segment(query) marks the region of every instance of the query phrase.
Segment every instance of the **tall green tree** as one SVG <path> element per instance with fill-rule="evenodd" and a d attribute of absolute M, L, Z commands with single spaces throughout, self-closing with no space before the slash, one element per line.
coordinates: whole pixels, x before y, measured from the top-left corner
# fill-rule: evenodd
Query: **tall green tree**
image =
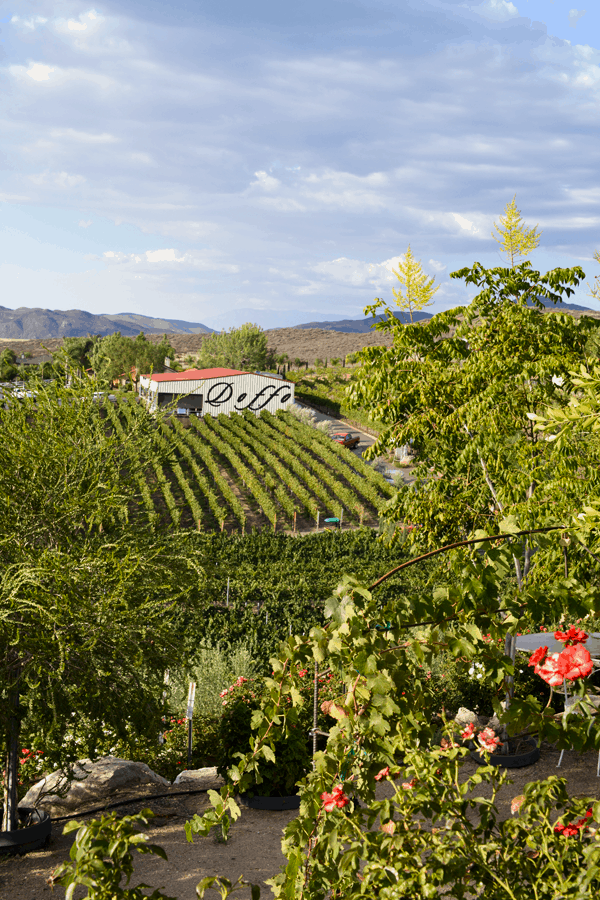
<path fill-rule="evenodd" d="M 598 479 L 595 460 L 583 455 L 557 457 L 553 445 L 534 431 L 529 415 L 551 404 L 566 405 L 569 399 L 562 386 L 570 370 L 589 359 L 588 346 L 598 327 L 598 320 L 545 310 L 541 301 L 559 304 L 585 276 L 580 268 L 554 270 L 543 275 L 526 262 L 512 268 L 484 269 L 479 263 L 451 274 L 481 289 L 469 306 L 441 313 L 425 324 L 401 326 L 387 319 L 377 327 L 393 334 L 393 346 L 367 348 L 361 352 L 362 364 L 350 389 L 353 403 L 368 408 L 385 426 L 371 452 L 372 456 L 411 441 L 416 452 L 416 486 L 400 488 L 387 513 L 391 523 L 408 522 L 419 523 L 413 538 L 431 545 L 464 537 L 477 528 L 488 528 L 507 516 L 517 516 L 522 527 L 534 527 L 558 521 L 574 493 L 580 493 L 582 472 L 594 482 Z"/>
<path fill-rule="evenodd" d="M 100 382 L 106 385 L 123 374 L 136 378 L 141 374 L 164 371 L 164 361 L 166 357 L 173 359 L 176 354 L 166 335 L 160 343 L 152 343 L 142 332 L 135 338 L 125 337 L 119 331 L 96 341 L 90 354 L 90 364 Z"/>
<path fill-rule="evenodd" d="M 268 365 L 268 339 L 266 334 L 260 326 L 250 323 L 246 323 L 238 328 L 234 328 L 218 333 L 214 333 L 203 339 L 196 365 L 200 368 L 223 367 L 253 370 L 262 370 Z"/>
<path fill-rule="evenodd" d="M 500 246 L 511 267 L 515 266 L 519 260 L 527 258 L 532 251 L 538 247 L 542 231 L 537 230 L 537 225 L 532 228 L 527 227 L 516 204 L 516 193 L 510 202 L 506 204 L 504 216 L 500 216 L 500 224 L 493 223 L 496 233 L 492 232 L 492 236 Z"/>
<path fill-rule="evenodd" d="M 157 733 L 161 714 L 164 669 L 181 664 L 184 644 L 178 624 L 184 611 L 194 606 L 202 577 L 191 535 L 150 532 L 139 508 L 138 483 L 153 448 L 151 425 L 145 412 L 134 404 L 130 425 L 124 422 L 125 442 L 136 442 L 138 454 L 128 453 L 122 439 L 107 427 L 102 408 L 93 400 L 94 383 L 77 382 L 77 391 L 53 384 L 36 388 L 36 395 L 25 399 L 9 398 L 1 411 L 0 452 L 0 742 L 5 756 L 4 830 L 15 829 L 20 736 L 23 728 L 54 749 L 53 762 L 67 764 L 81 749 L 91 752 L 98 735 L 90 734 L 87 748 L 73 748 L 67 739 L 73 716 L 86 716 L 101 730 L 105 722 L 123 735 L 129 728 L 141 734 Z"/>

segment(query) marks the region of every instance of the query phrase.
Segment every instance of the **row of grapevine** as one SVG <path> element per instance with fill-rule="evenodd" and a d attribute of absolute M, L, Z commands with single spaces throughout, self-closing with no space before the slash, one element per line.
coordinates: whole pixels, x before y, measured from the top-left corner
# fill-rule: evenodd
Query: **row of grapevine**
<path fill-rule="evenodd" d="M 245 527 L 246 517 L 242 505 L 229 484 L 222 474 L 210 446 L 202 442 L 192 430 L 184 430 L 178 422 L 176 429 L 192 454 L 198 457 L 211 475 L 216 486 L 230 509 L 241 525 Z"/>
<path fill-rule="evenodd" d="M 314 440 L 314 444 L 320 444 L 334 453 L 345 463 L 355 469 L 357 473 L 371 483 L 386 497 L 391 498 L 395 493 L 395 489 L 385 478 L 382 473 L 356 455 L 349 452 L 347 448 L 333 440 L 326 434 L 311 427 L 311 434 Z M 285 411 L 281 410 L 276 415 L 284 421 L 299 424 L 298 420 Z M 260 415 L 270 415 L 267 411 Z"/>
<path fill-rule="evenodd" d="M 268 520 L 276 527 L 277 510 L 271 498 L 263 488 L 258 479 L 244 463 L 227 441 L 219 437 L 206 421 L 196 418 L 191 418 L 191 423 L 202 436 L 227 460 L 243 481 L 260 506 Z"/>
<path fill-rule="evenodd" d="M 220 503 L 208 480 L 199 467 L 190 448 L 183 438 L 183 430 L 179 424 L 175 431 L 175 445 L 178 452 L 185 460 L 194 477 L 195 481 L 208 503 L 210 509 L 222 529 L 227 516 L 227 511 Z M 191 500 L 188 501 L 195 519 L 201 520 L 201 509 L 197 516 Z M 182 489 L 187 500 L 191 490 L 186 482 L 185 488 L 182 483 Z M 174 433 L 163 423 L 163 430 L 171 439 Z M 173 468 L 177 475 L 177 470 Z M 195 504 L 197 502 L 194 496 Z"/>
<path fill-rule="evenodd" d="M 228 430 L 235 434 L 247 445 L 251 448 L 251 452 L 262 459 L 277 475 L 283 484 L 293 492 L 300 502 L 303 508 L 309 516 L 314 516 L 316 512 L 315 500 L 294 475 L 280 461 L 275 454 L 256 441 L 254 434 L 250 431 L 246 424 L 245 428 L 237 424 L 236 417 L 227 418 L 223 417 L 222 425 Z M 284 489 L 280 486 L 279 491 Z M 296 510 L 294 506 L 292 513 Z"/>
<path fill-rule="evenodd" d="M 358 513 L 362 510 L 362 506 L 353 491 L 341 484 L 335 474 L 323 464 L 316 460 L 305 450 L 300 447 L 294 446 L 293 452 L 305 465 L 312 469 L 315 473 L 330 489 L 346 510 L 356 513 Z M 272 417 L 265 421 L 284 434 L 286 433 L 286 425 L 276 418 Z"/>
<path fill-rule="evenodd" d="M 150 523 L 153 525 L 158 521 L 158 516 L 146 478 L 140 474 L 137 478 L 138 485 Z M 107 401 L 104 406 L 109 420 L 116 433 L 122 438 L 125 447 L 125 434 L 120 419 L 119 415 L 111 402 Z M 129 444 L 128 450 L 130 458 L 133 457 L 137 468 L 140 463 L 138 445 L 134 441 Z M 125 414 L 129 421 L 131 421 L 130 412 L 125 405 Z"/>
<path fill-rule="evenodd" d="M 325 444 L 314 440 L 315 432 L 319 434 L 316 429 L 298 422 L 293 416 L 289 415 L 284 418 L 270 416 L 267 420 L 284 433 L 291 431 L 293 438 L 320 458 L 338 474 L 344 478 L 352 487 L 357 492 L 377 509 L 381 502 L 381 496 L 374 485 L 358 474 L 350 464 L 347 458 L 340 458 L 331 448 L 331 444 L 343 450 L 343 448 L 330 439 L 325 438 Z M 346 450 L 347 457 L 357 458 Z"/>
<path fill-rule="evenodd" d="M 329 493 L 323 483 L 306 464 L 305 460 L 295 455 L 295 448 L 283 442 L 263 420 L 248 416 L 246 423 L 254 439 L 267 448 L 274 454 L 278 455 L 294 474 L 304 481 L 310 491 L 317 498 L 330 510 L 336 510 L 339 505 L 339 501 L 336 497 Z M 316 515 L 317 508 L 315 503 L 312 509 L 312 515 Z"/>

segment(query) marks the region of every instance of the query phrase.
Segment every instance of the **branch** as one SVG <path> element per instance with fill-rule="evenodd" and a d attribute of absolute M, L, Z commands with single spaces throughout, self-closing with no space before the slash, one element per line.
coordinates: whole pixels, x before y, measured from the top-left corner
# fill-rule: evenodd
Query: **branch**
<path fill-rule="evenodd" d="M 544 528 L 521 531 L 509 534 L 501 534 L 466 540 L 446 545 L 403 563 L 391 570 L 380 578 L 369 587 L 369 591 L 373 590 L 383 582 L 397 572 L 416 563 L 452 549 L 488 541 L 501 540 L 509 540 L 516 537 L 548 532 L 556 530 L 565 530 L 565 526 L 549 526 Z"/>

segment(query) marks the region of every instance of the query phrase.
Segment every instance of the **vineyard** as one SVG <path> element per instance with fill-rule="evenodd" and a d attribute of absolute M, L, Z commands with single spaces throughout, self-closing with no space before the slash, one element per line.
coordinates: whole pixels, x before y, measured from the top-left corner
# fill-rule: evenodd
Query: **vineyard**
<path fill-rule="evenodd" d="M 299 422 L 289 413 L 280 412 L 274 415 L 264 411 L 258 418 L 249 413 L 231 416 L 191 418 L 185 427 L 179 419 L 152 420 L 155 453 L 139 480 L 139 488 L 145 512 L 151 525 L 164 524 L 207 531 L 222 530 L 244 532 L 253 528 L 280 530 L 310 530 L 329 517 L 337 517 L 349 524 L 376 524 L 380 507 L 393 495 L 393 489 L 376 470 L 317 430 Z M 125 436 L 124 423 L 131 424 L 135 409 L 124 401 L 116 407 L 107 402 L 106 414 L 116 432 Z M 123 445 L 139 469 L 138 448 L 130 441 Z"/>

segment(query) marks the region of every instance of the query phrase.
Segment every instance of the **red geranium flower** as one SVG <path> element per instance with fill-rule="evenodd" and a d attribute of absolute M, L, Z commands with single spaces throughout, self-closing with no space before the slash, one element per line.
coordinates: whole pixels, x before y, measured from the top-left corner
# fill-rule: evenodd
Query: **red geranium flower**
<path fill-rule="evenodd" d="M 542 666 L 535 666 L 535 673 L 537 674 L 552 687 L 556 687 L 561 685 L 563 680 L 563 676 L 558 670 L 558 664 L 559 654 L 555 653 L 547 657 Z"/>
<path fill-rule="evenodd" d="M 563 678 L 573 681 L 579 678 L 586 677 L 592 672 L 593 664 L 591 656 L 588 650 L 580 644 L 571 646 L 567 646 L 558 657 L 558 661 L 557 670 Z"/>
<path fill-rule="evenodd" d="M 548 646 L 543 646 L 534 651 L 534 652 L 530 658 L 528 664 L 530 666 L 537 666 L 546 655 L 548 651 Z"/>
<path fill-rule="evenodd" d="M 325 792 L 321 794 L 321 798 L 323 801 L 323 807 L 326 812 L 330 812 L 337 808 L 343 808 L 348 804 L 349 799 L 344 792 L 342 784 L 338 784 L 334 788 L 332 793 Z"/>
<path fill-rule="evenodd" d="M 588 639 L 589 635 L 581 629 L 571 626 L 567 632 L 556 631 L 554 635 L 555 639 L 564 643 L 568 646 L 583 643 Z"/>
<path fill-rule="evenodd" d="M 379 771 L 374 777 L 376 781 L 379 781 L 383 779 L 388 777 L 390 772 L 389 766 L 388 766 Z"/>

